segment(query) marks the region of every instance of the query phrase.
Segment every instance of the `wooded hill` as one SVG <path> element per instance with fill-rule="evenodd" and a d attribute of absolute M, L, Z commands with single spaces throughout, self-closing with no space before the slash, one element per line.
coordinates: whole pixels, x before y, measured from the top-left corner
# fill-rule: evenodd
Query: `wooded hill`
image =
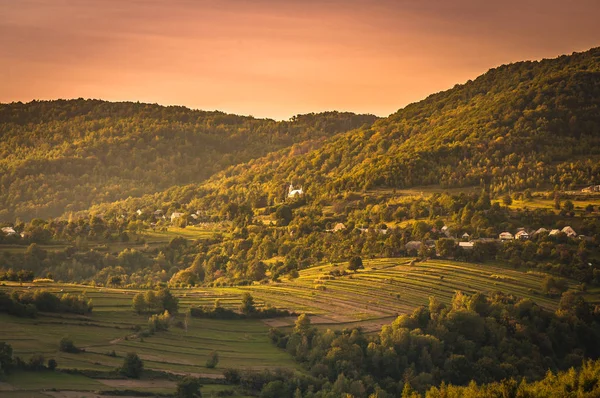
<path fill-rule="evenodd" d="M 301 142 L 293 151 L 302 152 L 326 137 L 372 123 L 376 116 L 334 112 L 299 115 L 288 121 L 278 122 L 273 120 L 194 110 L 181 107 L 134 103 L 112 103 L 103 101 L 79 99 L 22 103 L 0 104 L 0 220 L 14 220 L 15 216 L 27 221 L 36 217 L 45 218 L 87 208 L 92 204 L 139 196 L 183 184 L 198 183 L 225 168 Z"/>
<path fill-rule="evenodd" d="M 433 95 L 369 126 L 333 136 L 321 146 L 307 153 L 299 153 L 286 150 L 230 168 L 200 185 L 180 187 L 135 202 L 134 206 L 160 206 L 168 202 L 190 203 L 199 208 L 219 208 L 230 201 L 255 205 L 280 202 L 285 199 L 288 184 L 301 185 L 309 198 L 327 200 L 340 193 L 381 188 L 404 188 L 438 183 L 442 188 L 476 186 L 486 187 L 492 195 L 524 189 L 571 189 L 600 182 L 600 47 L 586 52 L 537 62 L 521 62 L 492 69 L 473 81 Z"/>

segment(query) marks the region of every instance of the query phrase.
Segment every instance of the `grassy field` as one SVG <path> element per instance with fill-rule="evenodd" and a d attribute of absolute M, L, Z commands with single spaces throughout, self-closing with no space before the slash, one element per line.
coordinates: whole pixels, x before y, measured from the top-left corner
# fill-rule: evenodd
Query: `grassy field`
<path fill-rule="evenodd" d="M 286 328 L 293 326 L 294 317 L 265 320 L 214 320 L 190 318 L 187 328 L 172 325 L 169 330 L 146 338 L 135 337 L 135 326 L 146 326 L 148 316 L 135 314 L 131 308 L 132 296 L 140 290 L 49 283 L 31 284 L 5 283 L 0 288 L 8 291 L 42 287 L 58 293 L 83 293 L 93 300 L 94 310 L 90 316 L 58 314 L 44 314 L 35 319 L 18 318 L 0 313 L 0 339 L 12 345 L 15 355 L 27 359 L 37 353 L 57 360 L 59 367 L 108 371 L 120 366 L 126 353 L 134 351 L 143 359 L 146 368 L 205 377 L 220 377 L 224 368 L 248 368 L 259 369 L 281 367 L 299 370 L 298 366 L 285 351 L 276 348 L 268 341 L 267 332 L 270 326 Z M 378 331 L 383 324 L 390 323 L 397 315 L 412 312 L 415 307 L 427 304 L 431 295 L 448 304 L 457 289 L 467 293 L 501 291 L 528 298 L 549 309 L 555 309 L 559 300 L 540 294 L 543 273 L 521 271 L 499 265 L 465 263 L 442 260 L 431 260 L 413 263 L 411 259 L 373 259 L 364 261 L 365 269 L 343 276 L 330 276 L 331 271 L 345 269 L 346 264 L 325 264 L 301 271 L 298 278 L 275 283 L 236 287 L 173 289 L 173 293 L 180 298 L 180 314 L 191 306 L 213 306 L 217 298 L 223 307 L 238 309 L 243 294 L 248 291 L 254 296 L 257 306 L 270 305 L 294 311 L 310 313 L 314 324 L 321 328 L 363 327 L 368 331 Z M 87 385 L 85 380 L 49 374 L 30 384 L 16 376 L 7 383 L 18 390 L 33 386 L 39 391 L 52 382 L 71 390 L 82 390 L 78 383 Z M 58 343 L 63 336 L 71 337 L 77 346 L 85 349 L 85 353 L 69 354 L 58 351 Z M 219 353 L 220 361 L 216 369 L 205 368 L 206 359 L 213 350 Z M 590 290 L 587 294 L 590 301 L 597 303 L 600 291 Z M 167 387 L 146 386 L 146 391 L 163 392 Z M 99 381 L 90 379 L 89 390 L 97 390 Z M 182 321 L 185 316 L 179 315 L 176 320 Z"/>
<path fill-rule="evenodd" d="M 411 264 L 411 259 L 376 259 L 364 261 L 365 269 L 342 277 L 333 277 L 328 273 L 336 269 L 343 270 L 347 264 L 326 264 L 301 271 L 298 279 L 275 284 L 222 288 L 201 288 L 188 290 L 182 298 L 182 302 L 188 305 L 195 303 L 210 305 L 218 298 L 224 307 L 236 308 L 243 293 L 250 292 L 261 305 L 265 303 L 281 308 L 314 314 L 316 322 L 334 325 L 338 324 L 359 325 L 379 324 L 381 319 L 392 319 L 399 314 L 410 312 L 417 306 L 426 305 L 430 296 L 435 296 L 443 302 L 449 303 L 456 290 L 468 293 L 501 291 L 521 297 L 530 298 L 548 309 L 556 308 L 558 301 L 539 293 L 544 274 L 521 271 L 497 265 L 482 265 L 440 260 L 432 260 Z"/>

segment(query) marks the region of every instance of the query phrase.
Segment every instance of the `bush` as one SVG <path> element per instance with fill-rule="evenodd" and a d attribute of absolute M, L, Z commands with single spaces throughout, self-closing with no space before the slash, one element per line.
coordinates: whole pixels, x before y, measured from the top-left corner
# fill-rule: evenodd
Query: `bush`
<path fill-rule="evenodd" d="M 201 385 L 198 379 L 190 376 L 186 376 L 181 380 L 177 383 L 176 396 L 182 398 L 190 398 L 201 397 L 200 388 Z"/>
<path fill-rule="evenodd" d="M 49 359 L 48 361 L 47 368 L 52 371 L 54 371 L 56 369 L 57 365 L 57 361 L 54 359 Z"/>
<path fill-rule="evenodd" d="M 348 270 L 353 271 L 355 271 L 359 269 L 363 269 L 364 268 L 363 263 L 361 257 L 357 256 L 353 257 L 349 260 Z"/>
<path fill-rule="evenodd" d="M 75 346 L 73 341 L 69 338 L 68 337 L 64 337 L 60 340 L 59 345 L 59 349 L 61 352 L 72 353 L 77 353 L 81 352 L 81 350 Z"/>
<path fill-rule="evenodd" d="M 206 362 L 206 367 L 209 368 L 215 368 L 217 365 L 219 361 L 219 357 L 218 352 L 214 351 L 209 355 L 209 357 Z"/>
<path fill-rule="evenodd" d="M 123 365 L 120 369 L 120 373 L 127 377 L 132 378 L 139 378 L 143 371 L 143 366 L 144 368 L 143 362 L 135 352 L 129 352 L 124 359 Z"/>

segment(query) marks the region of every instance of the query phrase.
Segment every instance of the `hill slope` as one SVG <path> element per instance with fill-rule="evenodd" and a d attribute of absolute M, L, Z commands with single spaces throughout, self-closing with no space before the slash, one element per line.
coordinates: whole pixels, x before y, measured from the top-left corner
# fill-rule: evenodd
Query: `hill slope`
<path fill-rule="evenodd" d="M 538 62 L 522 62 L 493 69 L 474 80 L 429 97 L 369 126 L 332 137 L 321 146 L 307 153 L 294 153 L 286 151 L 232 167 L 199 186 L 180 187 L 145 199 L 135 204 L 151 203 L 155 206 L 170 202 L 187 203 L 193 201 L 194 206 L 219 208 L 232 199 L 241 203 L 258 197 L 273 202 L 285 199 L 287 183 L 302 184 L 309 197 L 326 200 L 334 195 L 347 191 L 377 188 L 403 188 L 437 183 L 443 187 L 457 187 L 484 185 L 494 193 L 530 188 L 568 188 L 600 182 L 600 47 L 590 51 Z"/>
<path fill-rule="evenodd" d="M 26 103 L 0 104 L 0 220 L 56 216 L 68 211 L 84 209 L 95 203 L 111 201 L 151 193 L 181 184 L 198 183 L 228 166 L 249 160 L 279 149 L 310 140 L 317 140 L 374 122 L 375 116 L 333 112 L 318 114 L 300 115 L 284 122 L 225 114 L 221 112 L 208 112 L 191 110 L 183 107 L 165 107 L 151 104 L 119 103 L 81 100 L 37 101 Z"/>

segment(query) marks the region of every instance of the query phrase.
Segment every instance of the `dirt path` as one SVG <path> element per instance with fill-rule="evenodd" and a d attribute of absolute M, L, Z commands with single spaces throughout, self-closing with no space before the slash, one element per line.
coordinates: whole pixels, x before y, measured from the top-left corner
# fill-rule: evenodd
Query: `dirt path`
<path fill-rule="evenodd" d="M 14 391 L 15 389 L 12 385 L 5 382 L 0 382 L 0 391 Z"/>
<path fill-rule="evenodd" d="M 110 387 L 117 388 L 131 389 L 142 388 L 171 388 L 175 389 L 176 385 L 176 382 L 168 380 L 144 380 L 122 379 L 97 379 L 95 380 Z"/>
<path fill-rule="evenodd" d="M 149 370 L 153 370 L 176 375 L 185 376 L 189 375 L 198 378 L 218 379 L 224 379 L 224 376 L 222 374 L 208 373 L 201 373 L 181 372 L 173 371 L 155 368 L 148 368 Z"/>
<path fill-rule="evenodd" d="M 100 395 L 87 391 L 72 391 L 45 391 L 42 393 L 51 397 L 58 398 L 107 398 L 107 395 Z M 140 397 L 128 396 L 119 396 L 119 398 L 138 398 Z"/>

